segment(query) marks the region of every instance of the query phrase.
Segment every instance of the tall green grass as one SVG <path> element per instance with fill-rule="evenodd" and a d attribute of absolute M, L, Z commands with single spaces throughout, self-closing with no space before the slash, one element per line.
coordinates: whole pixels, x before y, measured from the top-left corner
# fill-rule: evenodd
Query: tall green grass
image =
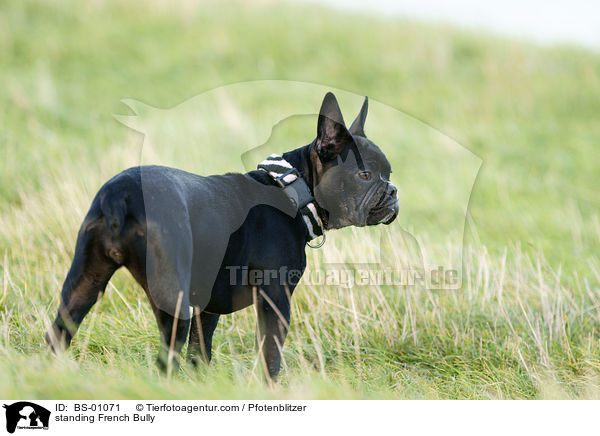
<path fill-rule="evenodd" d="M 230 398 L 598 398 L 600 309 L 600 232 L 598 183 L 600 128 L 600 56 L 571 47 L 541 48 L 527 43 L 460 32 L 450 28 L 340 13 L 312 6 L 238 3 L 216 7 L 182 2 L 168 9 L 157 2 L 96 2 L 83 6 L 73 2 L 8 1 L 0 6 L 0 291 L 0 397 L 52 398 Z M 117 272 L 102 300 L 87 317 L 67 355 L 49 358 L 42 345 L 43 334 L 57 306 L 60 288 L 72 257 L 76 231 L 97 188 L 116 172 L 139 162 L 141 137 L 113 120 L 112 114 L 126 111 L 118 101 L 127 96 L 160 107 L 170 107 L 205 90 L 236 81 L 274 78 L 314 82 L 363 94 L 407 112 L 456 139 L 485 161 L 471 197 L 465 242 L 463 290 L 429 291 L 420 288 L 299 286 L 292 304 L 292 327 L 286 343 L 284 368 L 278 385 L 263 385 L 254 347 L 254 316 L 252 307 L 223 318 L 215 336 L 214 365 L 196 371 L 186 367 L 169 378 L 159 375 L 154 365 L 159 336 L 146 298 L 126 271 Z M 376 241 L 359 229 L 330 237 L 321 256 L 311 253 L 310 261 L 318 267 L 325 258 L 338 258 L 357 250 L 376 250 Z M 409 191 L 424 181 L 411 178 L 400 188 Z M 430 249 L 454 252 L 460 247 L 439 245 Z M 392 247 L 392 256 L 405 256 L 400 247 Z"/>

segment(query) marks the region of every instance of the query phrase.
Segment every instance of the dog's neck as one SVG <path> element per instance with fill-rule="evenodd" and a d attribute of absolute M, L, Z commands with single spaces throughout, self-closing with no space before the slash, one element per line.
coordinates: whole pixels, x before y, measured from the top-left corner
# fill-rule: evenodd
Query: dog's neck
<path fill-rule="evenodd" d="M 281 156 L 298 170 L 308 185 L 314 197 L 313 187 L 314 189 L 313 178 L 313 166 L 310 157 L 311 148 L 314 143 L 313 143 L 285 153 Z"/>
<path fill-rule="evenodd" d="M 307 145 L 285 153 L 281 156 L 295 168 L 298 170 L 306 182 L 314 198 L 315 195 L 314 190 L 314 167 L 311 158 L 311 152 L 317 139 L 313 142 Z M 327 211 L 321 207 L 316 200 L 314 201 L 319 217 L 323 224 L 325 229 L 327 229 L 328 217 Z"/>

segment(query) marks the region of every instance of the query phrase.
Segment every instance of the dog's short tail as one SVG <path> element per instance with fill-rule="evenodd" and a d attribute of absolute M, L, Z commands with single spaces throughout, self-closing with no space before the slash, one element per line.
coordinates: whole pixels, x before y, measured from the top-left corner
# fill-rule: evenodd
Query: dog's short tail
<path fill-rule="evenodd" d="M 125 223 L 125 217 L 127 213 L 127 199 L 125 193 L 116 191 L 118 192 L 111 192 L 106 194 L 101 198 L 100 205 L 103 214 L 105 218 L 107 227 L 114 237 L 119 236 Z"/>

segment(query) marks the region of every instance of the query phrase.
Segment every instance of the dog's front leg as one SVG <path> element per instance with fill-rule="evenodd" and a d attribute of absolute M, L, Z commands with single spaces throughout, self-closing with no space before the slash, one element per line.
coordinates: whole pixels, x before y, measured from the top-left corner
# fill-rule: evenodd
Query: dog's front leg
<path fill-rule="evenodd" d="M 260 352 L 260 356 L 265 375 L 269 379 L 274 380 L 279 373 L 284 342 L 289 330 L 290 314 L 290 303 L 289 298 L 284 289 L 278 286 L 270 286 L 265 289 L 255 288 L 255 303 L 257 314 L 257 341 Z"/>

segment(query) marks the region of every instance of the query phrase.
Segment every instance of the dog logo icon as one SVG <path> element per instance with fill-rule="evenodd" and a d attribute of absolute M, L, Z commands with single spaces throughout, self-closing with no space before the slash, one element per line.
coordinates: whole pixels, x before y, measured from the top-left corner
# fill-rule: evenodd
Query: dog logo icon
<path fill-rule="evenodd" d="M 43 407 L 31 402 L 22 401 L 7 405 L 2 405 L 6 410 L 6 428 L 9 433 L 14 433 L 16 429 L 48 429 L 50 416 L 51 412 Z"/>

